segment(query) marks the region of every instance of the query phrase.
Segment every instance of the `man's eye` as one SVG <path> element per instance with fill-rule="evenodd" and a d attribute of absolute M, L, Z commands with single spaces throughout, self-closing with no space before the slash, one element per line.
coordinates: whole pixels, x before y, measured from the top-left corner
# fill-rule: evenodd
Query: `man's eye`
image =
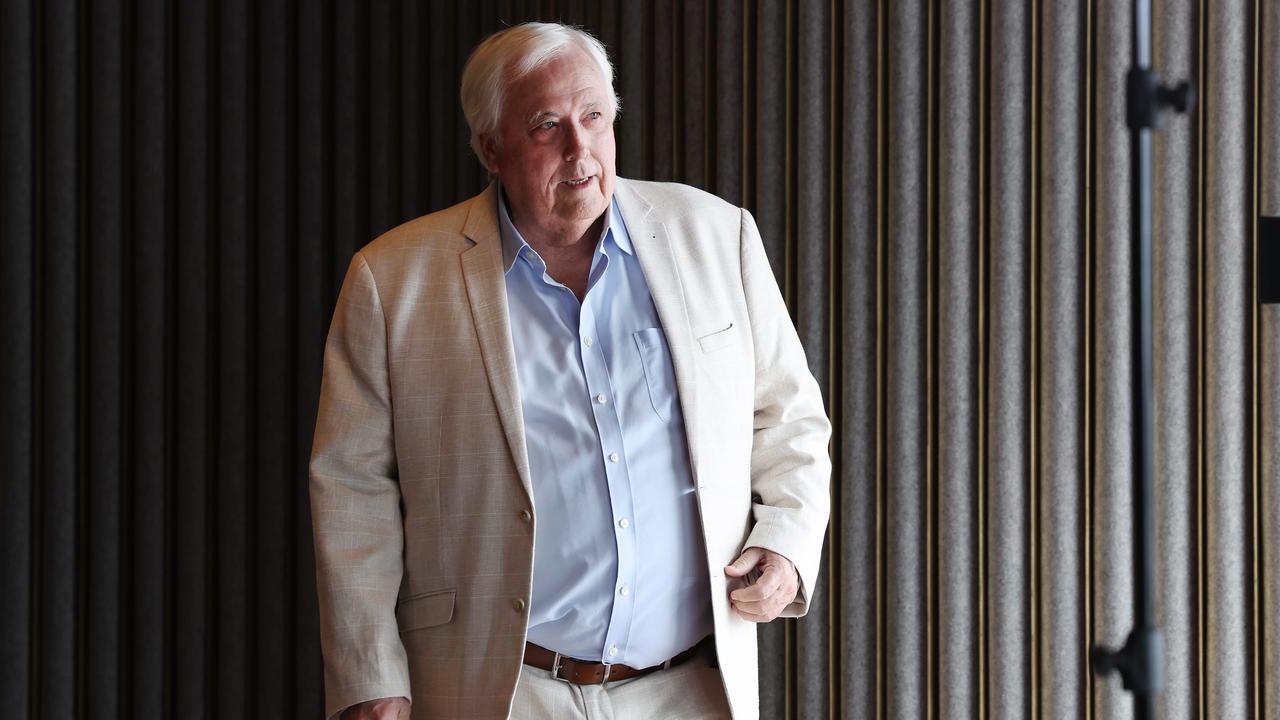
<path fill-rule="evenodd" d="M 550 120 L 540 124 L 538 127 L 541 129 L 548 129 L 546 130 L 552 129 L 556 126 L 556 122 Z"/>
<path fill-rule="evenodd" d="M 588 119 L 594 120 L 599 119 L 603 114 L 599 111 L 594 111 L 588 114 Z"/>

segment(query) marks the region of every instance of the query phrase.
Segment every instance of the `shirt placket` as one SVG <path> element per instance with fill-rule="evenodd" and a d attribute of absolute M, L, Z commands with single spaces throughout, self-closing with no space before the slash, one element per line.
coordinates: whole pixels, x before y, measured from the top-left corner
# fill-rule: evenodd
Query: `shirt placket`
<path fill-rule="evenodd" d="M 631 487 L 618 407 L 606 360 L 606 340 L 597 321 L 600 300 L 607 287 L 600 287 L 611 281 L 607 273 L 608 257 L 602 255 L 598 260 L 603 264 L 584 298 L 579 317 L 579 338 L 583 369 L 591 402 L 610 501 L 617 560 L 617 575 L 614 583 L 612 608 L 601 653 L 601 661 L 607 663 L 622 662 L 625 657 L 634 610 L 636 583 L 636 555 Z"/>

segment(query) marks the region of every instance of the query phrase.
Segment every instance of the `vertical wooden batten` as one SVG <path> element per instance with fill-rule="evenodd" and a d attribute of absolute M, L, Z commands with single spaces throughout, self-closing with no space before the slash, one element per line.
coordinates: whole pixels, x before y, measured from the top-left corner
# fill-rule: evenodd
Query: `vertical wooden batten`
<path fill-rule="evenodd" d="M 887 324 L 887 188 L 888 178 L 886 152 L 888 125 L 888 98 L 889 70 L 887 60 L 888 12 L 889 0 L 879 0 L 876 15 L 876 206 L 875 234 L 876 296 L 876 324 L 875 333 L 876 355 L 876 451 L 875 485 L 876 490 L 876 719 L 885 720 L 889 717 L 888 680 L 888 659 L 889 653 L 887 588 L 889 572 L 888 533 L 888 516 L 889 496 L 886 477 L 888 468 L 886 444 L 888 403 L 885 390 L 887 370 L 886 334 Z"/>
<path fill-rule="evenodd" d="M 843 403 L 843 376 L 846 371 L 843 348 L 844 298 L 841 281 L 844 264 L 841 230 L 843 226 L 843 170 L 845 158 L 840 109 L 844 99 L 844 0 L 830 0 L 827 11 L 830 44 L 826 57 L 829 78 L 826 123 L 828 195 L 826 199 L 827 221 L 827 320 L 826 327 L 828 386 L 826 406 L 831 416 L 833 437 L 843 437 L 843 412 L 836 411 Z M 842 714 L 845 705 L 841 644 L 844 600 L 841 583 L 829 583 L 826 620 L 827 690 L 828 716 Z M 841 559 L 844 555 L 843 483 L 831 482 L 830 505 L 833 510 L 827 536 L 826 570 L 829 577 L 841 577 Z M 832 477 L 843 477 L 845 473 L 844 457 L 832 443 Z"/>
<path fill-rule="evenodd" d="M 886 430 L 887 544 L 889 571 L 887 578 L 887 640 L 890 647 L 887 710 L 890 717 L 924 717 L 929 701 L 927 686 L 928 646 L 927 489 L 927 396 L 926 317 L 928 290 L 926 285 L 927 239 L 927 76 L 921 49 L 927 35 L 926 8 L 920 5 L 891 4 L 888 13 L 888 63 L 887 114 L 892 119 L 887 130 L 886 227 L 890 237 L 886 249 L 885 393 L 887 397 Z"/>
<path fill-rule="evenodd" d="M 33 418 L 39 401 L 33 389 L 36 370 L 33 328 L 36 224 L 34 209 L 37 160 L 32 150 L 36 136 L 33 3 L 11 2 L 0 5 L 0 46 L 6 49 L 5 61 L 0 63 L 0 89 L 6 101 L 0 115 L 0 244 L 5 260 L 0 266 L 0 330 L 14 352 L 0 353 L 0 381 L 13 390 L 5 393 L 0 421 L 0 459 L 7 472 L 3 487 L 6 499 L 0 506 L 0 569 L 11 582 L 12 592 L 0 593 L 0 635 L 7 639 L 0 650 L 0 659 L 6 671 L 0 674 L 0 695 L 12 699 L 8 709 L 20 717 L 31 714 L 33 707 L 31 685 L 34 677 L 32 639 L 38 633 L 32 543 L 37 531 L 38 516 L 32 510 L 37 487 L 33 453 Z"/>
<path fill-rule="evenodd" d="M 938 302 L 937 293 L 939 188 L 938 169 L 939 138 L 938 127 L 938 94 L 939 11 L 937 2 L 930 0 L 925 11 L 924 31 L 922 35 L 925 83 L 924 118 L 924 220 L 922 229 L 924 250 L 924 357 L 923 361 L 924 387 L 924 419 L 923 436 L 925 447 L 923 486 L 925 616 L 924 718 L 938 718 L 940 686 L 938 678 L 940 651 L 940 622 L 939 563 L 940 559 L 938 491 L 939 484 L 938 385 Z"/>
<path fill-rule="evenodd" d="M 1155 442 L 1154 447 L 1156 542 L 1156 556 L 1163 560 L 1156 566 L 1156 616 L 1166 641 L 1166 689 L 1156 701 L 1161 718 L 1196 718 L 1197 706 L 1197 572 L 1196 367 L 1196 274 L 1197 260 L 1196 113 L 1183 118 L 1171 118 L 1153 140 L 1153 281 Z M 1187 0 L 1154 4 L 1152 64 L 1167 79 L 1193 78 L 1195 71 L 1196 42 L 1195 2 Z"/>
<path fill-rule="evenodd" d="M 828 402 L 836 388 L 832 375 L 831 310 L 834 287 L 831 283 L 831 217 L 832 199 L 831 169 L 833 152 L 830 129 L 831 80 L 831 0 L 807 0 L 796 4 L 793 13 L 795 43 L 791 54 L 795 67 L 792 121 L 793 164 L 795 177 L 794 222 L 794 312 L 797 329 L 807 349 L 809 367 Z M 794 675 L 795 717 L 828 717 L 830 713 L 830 642 L 832 625 L 826 622 L 833 599 L 833 585 L 823 583 L 810 596 L 812 622 L 792 623 L 795 661 L 788 674 Z M 829 541 L 822 556 L 823 567 L 829 565 L 832 545 Z"/>
<path fill-rule="evenodd" d="M 1248 249 L 1248 291 L 1246 296 L 1249 320 L 1248 414 L 1249 434 L 1248 440 L 1250 575 L 1249 599 L 1250 609 L 1250 658 L 1252 694 L 1250 712 L 1253 718 L 1264 718 L 1266 711 L 1265 651 L 1266 631 L 1264 616 L 1267 574 L 1264 559 L 1264 501 L 1260 470 L 1261 454 L 1259 445 L 1261 419 L 1259 378 L 1260 348 L 1259 259 L 1260 255 L 1259 216 L 1261 212 L 1260 145 L 1260 112 L 1263 89 L 1261 81 L 1261 35 L 1263 20 L 1261 0 L 1253 0 L 1250 7 L 1249 28 L 1250 65 L 1248 74 L 1252 88 L 1247 99 L 1249 131 L 1249 195 L 1247 207 Z"/>
<path fill-rule="evenodd" d="M 977 520 L 976 544 L 977 606 L 977 640 L 976 644 L 977 694 L 976 718 L 987 720 L 991 717 L 991 668 L 990 527 L 990 439 L 989 404 L 991 319 L 990 276 L 991 210 L 991 79 L 992 57 L 991 22 L 992 0 L 980 0 L 978 16 L 978 96 L 976 107 L 978 122 L 977 140 L 976 261 L 977 295 L 975 326 L 977 359 L 976 389 L 976 498 Z"/>
<path fill-rule="evenodd" d="M 831 626 L 838 641 L 833 646 L 841 672 L 837 678 L 842 700 L 833 714 L 838 717 L 878 718 L 879 686 L 880 600 L 879 455 L 879 407 L 878 284 L 880 146 L 877 3 L 844 2 L 840 20 L 844 42 L 837 46 L 842 67 L 840 105 L 832 107 L 840 134 L 839 223 L 832 223 L 841 259 L 834 291 L 840 292 L 841 312 L 837 319 L 842 362 L 832 368 L 839 373 L 840 399 L 837 419 L 844 441 L 832 443 L 842 471 L 836 476 L 851 480 L 836 482 L 840 501 L 832 510 L 840 515 L 841 532 L 831 548 L 842 581 L 832 588 L 839 598 L 839 608 L 832 608 L 840 620 Z"/>
<path fill-rule="evenodd" d="M 1261 633 L 1263 642 L 1262 667 L 1262 707 L 1259 715 L 1266 720 L 1280 720 L 1280 486 L 1280 406 L 1280 309 L 1275 306 L 1255 307 L 1258 314 L 1258 383 L 1255 387 L 1258 405 L 1258 484 L 1262 511 L 1261 550 Z M 1256 37 L 1260 39 L 1258 91 L 1256 95 L 1259 143 L 1257 147 L 1259 182 L 1258 214 L 1270 217 L 1280 217 L 1280 122 L 1280 28 L 1280 8 L 1274 3 L 1261 3 L 1261 12 Z"/>
<path fill-rule="evenodd" d="M 1248 254 L 1249 201 L 1242 188 L 1248 188 L 1248 94 L 1249 40 L 1245 1 L 1213 4 L 1205 51 L 1208 77 L 1205 92 L 1205 274 L 1205 453 L 1207 534 L 1204 545 L 1209 600 L 1206 614 L 1207 706 L 1210 713 L 1231 717 L 1246 717 L 1252 704 L 1249 613 L 1251 581 L 1248 564 L 1249 541 L 1248 406 Z"/>
<path fill-rule="evenodd" d="M 1042 645 L 1045 637 L 1041 598 L 1044 585 L 1041 563 L 1041 480 L 1042 469 L 1040 440 L 1041 406 L 1040 358 L 1041 354 L 1040 325 L 1040 282 L 1042 245 L 1041 198 L 1040 194 L 1042 153 L 1040 129 L 1044 98 L 1041 55 L 1043 46 L 1042 9 L 1039 3 L 1031 3 L 1028 27 L 1028 73 L 1030 108 L 1028 116 L 1029 159 L 1028 182 L 1028 238 L 1029 256 L 1026 269 L 1027 285 L 1026 289 L 1028 350 L 1027 420 L 1028 492 L 1027 496 L 1028 538 L 1028 568 L 1027 593 L 1029 630 L 1028 641 L 1030 684 L 1027 693 L 1031 717 L 1038 716 L 1044 703 L 1042 678 L 1044 674 Z"/>
<path fill-rule="evenodd" d="M 1089 662 L 1090 649 L 1098 639 L 1095 616 L 1096 580 L 1094 551 L 1095 509 L 1096 430 L 1097 382 L 1096 332 L 1098 311 L 1094 296 L 1097 279 L 1094 272 L 1098 236 L 1097 205 L 1101 178 L 1097 162 L 1098 104 L 1098 9 L 1095 0 L 1082 3 L 1085 67 L 1083 72 L 1081 153 L 1084 165 L 1080 184 L 1082 241 L 1080 370 L 1082 377 L 1080 400 L 1082 411 L 1080 439 L 1081 445 L 1082 564 L 1083 590 L 1081 595 L 1083 636 L 1080 645 L 1084 700 L 1081 709 L 1086 720 L 1090 720 L 1097 714 L 1097 696 L 1093 691 L 1094 681 Z"/>
<path fill-rule="evenodd" d="M 1198 717 L 1207 717 L 1209 694 L 1209 640 L 1207 631 L 1210 595 L 1209 591 L 1207 539 L 1209 535 L 1208 520 L 1208 494 L 1207 451 L 1205 437 L 1205 417 L 1207 410 L 1206 357 L 1207 273 L 1205 269 L 1207 207 L 1207 121 L 1210 99 L 1210 84 L 1207 49 L 1209 34 L 1208 0 L 1200 0 L 1197 10 L 1196 83 L 1198 94 L 1196 112 L 1196 256 L 1195 275 L 1196 297 L 1196 381 L 1195 385 L 1196 449 L 1195 455 L 1196 471 L 1196 615 L 1196 694 Z"/>
<path fill-rule="evenodd" d="M 1133 385 L 1136 380 L 1132 351 L 1134 314 L 1133 257 L 1133 225 L 1129 199 L 1131 195 L 1131 133 L 1125 122 L 1126 98 L 1124 78 L 1132 64 L 1133 4 L 1099 2 L 1090 4 L 1089 54 L 1089 112 L 1086 118 L 1088 167 L 1081 192 L 1086 202 L 1084 325 L 1086 385 L 1084 429 L 1087 451 L 1083 462 L 1088 510 L 1084 536 L 1087 544 L 1086 640 L 1081 645 L 1081 668 L 1087 680 L 1089 710 L 1096 717 L 1125 718 L 1133 716 L 1133 701 L 1117 677 L 1094 678 L 1089 666 L 1088 652 L 1095 643 L 1119 648 L 1133 628 L 1133 506 L 1132 481 L 1135 464 L 1132 427 L 1138 418 L 1133 403 Z M 1158 133 L 1153 142 L 1161 142 L 1164 134 Z"/>
<path fill-rule="evenodd" d="M 982 673 L 981 562 L 980 514 L 983 501 L 979 446 L 980 344 L 979 317 L 984 278 L 978 268 L 984 240 L 980 218 L 983 177 L 981 167 L 981 43 L 979 39 L 981 9 L 964 4 L 939 3 L 935 54 L 936 212 L 933 217 L 936 257 L 933 263 L 937 353 L 934 358 L 937 459 L 934 479 L 937 514 L 938 651 L 934 658 L 938 717 L 980 717 L 979 700 Z"/>
<path fill-rule="evenodd" d="M 997 718 L 1029 716 L 1034 711 L 1036 667 L 1034 636 L 1035 605 L 1031 596 L 1034 586 L 1033 444 L 1031 440 L 1032 386 L 1031 304 L 1027 292 L 1034 276 L 1031 263 L 1035 224 L 1033 171 L 1035 148 L 1033 132 L 1033 8 L 1024 3 L 993 1 L 990 5 L 989 123 L 986 162 L 989 169 L 987 268 L 989 288 L 987 393 L 989 425 L 987 440 L 989 550 L 988 555 L 991 640 L 989 650 L 990 715 Z"/>

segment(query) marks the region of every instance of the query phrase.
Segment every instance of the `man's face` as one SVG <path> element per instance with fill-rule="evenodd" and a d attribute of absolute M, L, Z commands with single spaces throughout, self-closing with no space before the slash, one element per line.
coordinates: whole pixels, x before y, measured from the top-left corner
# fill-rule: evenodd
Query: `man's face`
<path fill-rule="evenodd" d="M 580 230 L 584 222 L 593 222 L 607 210 L 615 185 L 615 143 L 613 131 L 613 97 L 600 70 L 585 51 L 572 46 L 508 87 L 496 143 L 492 137 L 483 141 L 488 167 L 499 176 L 518 224 L 524 229 L 552 233 Z"/>

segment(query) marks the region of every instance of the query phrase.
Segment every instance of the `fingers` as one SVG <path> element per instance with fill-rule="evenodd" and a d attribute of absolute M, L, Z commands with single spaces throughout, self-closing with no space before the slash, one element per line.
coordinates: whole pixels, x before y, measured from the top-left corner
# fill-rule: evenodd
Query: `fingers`
<path fill-rule="evenodd" d="M 763 600 L 777 593 L 784 579 L 783 573 L 777 568 L 766 564 L 766 569 L 755 584 L 735 590 L 729 594 L 731 598 L 737 603 Z"/>
<path fill-rule="evenodd" d="M 725 566 L 725 573 L 731 577 L 742 577 L 748 574 L 758 563 L 765 553 L 763 549 L 756 547 L 750 547 L 745 549 L 741 555 L 730 565 Z"/>
<path fill-rule="evenodd" d="M 407 720 L 410 715 L 410 703 L 406 698 L 398 697 L 394 698 L 383 698 L 361 702 L 346 709 L 341 716 L 342 720 Z"/>
<path fill-rule="evenodd" d="M 751 622 L 760 623 L 765 623 L 770 622 L 773 618 L 766 615 L 757 614 L 745 611 L 738 606 L 734 606 L 734 610 L 742 618 Z"/>
<path fill-rule="evenodd" d="M 732 607 L 743 618 L 753 622 L 769 622 L 778 616 L 793 600 L 798 590 L 798 577 L 794 567 L 784 556 L 759 548 L 752 547 L 746 549 L 734 563 L 726 567 L 726 574 L 732 577 L 741 577 L 762 561 L 763 572 L 753 585 L 733 590 L 729 595 Z"/>
<path fill-rule="evenodd" d="M 760 600 L 752 601 L 745 601 L 731 600 L 731 605 L 735 608 L 750 613 L 765 616 L 772 620 L 789 604 L 794 593 L 789 597 L 782 591 Z"/>

